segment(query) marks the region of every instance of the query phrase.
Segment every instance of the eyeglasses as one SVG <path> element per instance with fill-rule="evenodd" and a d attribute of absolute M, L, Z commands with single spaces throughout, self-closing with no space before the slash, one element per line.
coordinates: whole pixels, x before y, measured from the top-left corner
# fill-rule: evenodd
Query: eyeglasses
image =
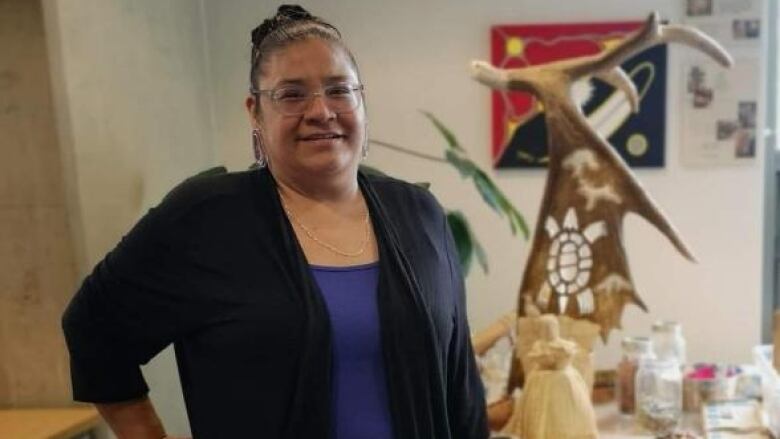
<path fill-rule="evenodd" d="M 300 115 L 305 113 L 309 108 L 315 96 L 321 96 L 329 109 L 338 114 L 353 112 L 360 103 L 364 86 L 360 84 L 356 85 L 334 84 L 323 87 L 321 92 L 313 92 L 302 86 L 293 85 L 264 90 L 251 88 L 250 93 L 261 95 L 265 94 L 269 97 L 275 109 L 284 115 Z"/>

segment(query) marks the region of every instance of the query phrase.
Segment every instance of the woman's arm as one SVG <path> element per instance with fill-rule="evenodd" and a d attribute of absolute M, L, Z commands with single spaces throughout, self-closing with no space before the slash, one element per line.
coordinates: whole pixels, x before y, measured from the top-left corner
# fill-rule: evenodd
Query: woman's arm
<path fill-rule="evenodd" d="M 166 435 L 164 428 L 151 401 L 147 397 L 140 399 L 114 403 L 95 404 L 97 409 L 118 439 L 192 439 L 175 437 Z"/>
<path fill-rule="evenodd" d="M 118 439 L 161 439 L 167 437 L 163 426 L 157 414 L 153 405 L 147 396 L 141 399 L 115 403 L 94 404 L 100 414 L 107 423 Z"/>
<path fill-rule="evenodd" d="M 200 211 L 190 214 L 189 199 L 173 192 L 159 207 L 151 209 L 85 279 L 63 314 L 62 325 L 69 352 L 74 400 L 94 403 L 112 427 L 120 433 L 125 420 L 144 420 L 139 427 L 150 426 L 149 433 L 164 433 L 147 396 L 149 389 L 140 368 L 171 343 L 180 339 L 221 311 L 220 304 L 213 299 L 210 271 L 201 269 L 206 264 L 197 256 L 212 253 L 190 251 L 189 244 L 203 239 L 196 232 L 209 228 L 200 224 L 202 216 Z M 159 434 L 153 439 L 160 439 L 164 434 Z"/>

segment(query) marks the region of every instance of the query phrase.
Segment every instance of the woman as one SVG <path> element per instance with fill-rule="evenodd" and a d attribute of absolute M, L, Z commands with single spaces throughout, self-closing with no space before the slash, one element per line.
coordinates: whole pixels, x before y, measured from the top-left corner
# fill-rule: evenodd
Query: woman
<path fill-rule="evenodd" d="M 462 438 L 487 438 L 483 392 L 469 341 L 462 278 L 444 214 L 428 191 L 390 178 L 368 177 L 357 171 L 366 150 L 366 112 L 356 63 L 334 27 L 296 6 L 281 6 L 277 14 L 252 32 L 251 92 L 246 101 L 259 166 L 251 171 L 189 179 L 171 192 L 160 205 L 150 211 L 89 276 L 67 310 L 63 322 L 71 356 L 75 399 L 94 403 L 120 437 L 161 438 L 165 433 L 146 395 L 148 390 L 138 367 L 173 342 L 194 438 Z"/>

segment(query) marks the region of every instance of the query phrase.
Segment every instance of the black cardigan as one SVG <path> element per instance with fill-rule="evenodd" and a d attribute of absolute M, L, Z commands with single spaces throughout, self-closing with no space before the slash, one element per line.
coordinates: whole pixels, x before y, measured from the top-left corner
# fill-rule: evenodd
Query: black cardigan
<path fill-rule="evenodd" d="M 179 185 L 155 208 L 151 209 L 84 281 L 62 318 L 70 354 L 74 398 L 83 402 L 116 402 L 142 397 L 149 391 L 139 367 L 173 342 L 192 432 L 196 439 L 227 438 L 326 438 L 330 429 L 330 328 L 327 310 L 290 225 L 281 208 L 273 177 L 266 169 L 194 178 Z M 395 437 L 399 439 L 480 439 L 488 437 L 483 391 L 470 343 L 462 276 L 443 210 L 427 190 L 394 179 L 359 174 L 359 183 L 369 208 L 379 248 L 380 268 L 378 298 L 382 346 Z"/>

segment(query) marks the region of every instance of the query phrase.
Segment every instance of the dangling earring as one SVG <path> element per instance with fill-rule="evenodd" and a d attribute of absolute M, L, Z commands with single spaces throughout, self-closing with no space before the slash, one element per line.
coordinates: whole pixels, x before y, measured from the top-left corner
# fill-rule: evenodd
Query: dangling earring
<path fill-rule="evenodd" d="M 367 158 L 369 150 L 368 126 L 368 125 L 367 121 L 364 128 L 365 141 L 362 147 L 361 156 L 361 160 L 365 160 Z"/>
<path fill-rule="evenodd" d="M 253 150 L 255 161 L 254 167 L 261 168 L 265 167 L 267 163 L 265 156 L 262 150 L 261 144 L 261 140 L 259 134 L 259 130 L 256 128 L 252 130 L 252 142 Z"/>

